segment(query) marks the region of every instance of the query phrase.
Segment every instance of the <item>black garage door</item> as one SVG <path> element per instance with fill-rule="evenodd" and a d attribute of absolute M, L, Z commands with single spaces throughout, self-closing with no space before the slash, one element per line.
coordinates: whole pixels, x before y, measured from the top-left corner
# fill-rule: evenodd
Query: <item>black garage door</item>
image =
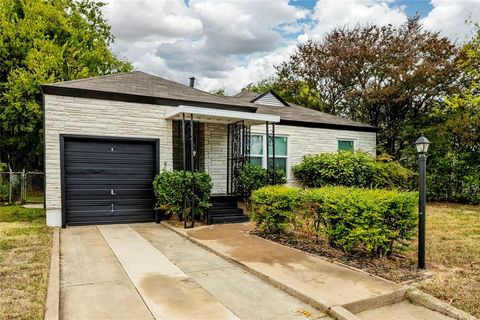
<path fill-rule="evenodd" d="M 154 196 L 152 188 L 152 184 L 157 168 L 157 143 L 153 141 L 105 139 L 79 138 L 64 137 L 63 146 L 64 186 L 64 215 L 67 225 L 77 225 L 111 223 L 149 222 L 154 220 Z"/>

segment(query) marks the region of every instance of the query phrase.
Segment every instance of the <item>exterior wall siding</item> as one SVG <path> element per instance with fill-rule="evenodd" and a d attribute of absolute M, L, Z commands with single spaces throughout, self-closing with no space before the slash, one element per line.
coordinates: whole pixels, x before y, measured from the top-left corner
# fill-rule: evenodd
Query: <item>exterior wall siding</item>
<path fill-rule="evenodd" d="M 47 225 L 59 226 L 61 222 L 61 189 L 60 156 L 60 134 L 100 136 L 148 138 L 159 139 L 160 143 L 160 168 L 172 168 L 172 121 L 164 119 L 164 112 L 172 107 L 153 105 L 92 99 L 50 95 L 45 95 L 45 157 L 46 191 Z"/>
<path fill-rule="evenodd" d="M 259 99 L 255 101 L 255 103 L 267 105 L 278 106 L 284 107 L 284 104 L 276 98 L 273 94 L 269 93 Z"/>
<path fill-rule="evenodd" d="M 301 162 L 304 156 L 314 154 L 332 152 L 337 152 L 338 146 L 338 140 L 354 140 L 354 147 L 356 151 L 364 151 L 374 156 L 376 151 L 376 133 L 372 132 L 366 132 L 328 129 L 293 126 L 275 125 L 275 131 L 276 135 L 288 136 L 288 159 L 287 165 L 289 168 L 287 175 L 289 185 L 299 185 L 298 181 L 293 175 L 291 167 Z M 265 134 L 265 125 L 252 126 L 251 130 L 252 134 Z"/>
<path fill-rule="evenodd" d="M 203 142 L 204 158 L 203 162 L 204 170 L 212 177 L 213 186 L 212 193 L 226 193 L 227 179 L 227 125 L 219 124 L 205 123 L 203 127 Z"/>

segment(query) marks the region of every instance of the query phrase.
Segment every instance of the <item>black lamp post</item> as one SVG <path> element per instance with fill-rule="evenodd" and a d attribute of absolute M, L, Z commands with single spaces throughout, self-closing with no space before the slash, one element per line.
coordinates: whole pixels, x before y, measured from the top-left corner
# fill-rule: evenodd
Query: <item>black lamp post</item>
<path fill-rule="evenodd" d="M 418 244 L 418 269 L 425 269 L 425 226 L 426 204 L 426 153 L 428 149 L 430 143 L 426 137 L 422 135 L 416 140 L 415 144 L 419 155 L 418 157 L 419 173 L 419 221 Z"/>

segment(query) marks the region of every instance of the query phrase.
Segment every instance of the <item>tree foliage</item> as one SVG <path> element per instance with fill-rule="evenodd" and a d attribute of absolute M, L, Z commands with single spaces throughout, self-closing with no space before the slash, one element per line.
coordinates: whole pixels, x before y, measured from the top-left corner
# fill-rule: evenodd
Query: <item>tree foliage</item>
<path fill-rule="evenodd" d="M 460 73 L 455 62 L 458 50 L 448 39 L 423 29 L 418 17 L 413 17 L 400 27 L 371 25 L 352 28 L 340 28 L 331 32 L 320 42 L 309 41 L 298 46 L 297 51 L 290 56 L 289 60 L 277 66 L 278 86 L 292 93 L 289 100 L 305 106 L 373 125 L 379 128 L 379 148 L 388 153 L 398 157 L 406 142 L 400 138 L 404 126 L 409 124 L 410 120 L 421 117 L 432 110 L 437 98 L 450 94 L 456 90 Z"/>
<path fill-rule="evenodd" d="M 0 5 L 0 161 L 6 162 L 15 169 L 32 169 L 41 168 L 43 149 L 42 125 L 43 119 L 41 84 L 89 77 L 131 70 L 132 65 L 112 53 L 109 47 L 114 39 L 109 26 L 101 11 L 105 3 L 88 0 L 2 0 Z"/>
<path fill-rule="evenodd" d="M 423 131 L 432 143 L 429 152 L 427 171 L 428 185 L 428 197 L 432 200 L 451 200 L 479 204 L 480 200 L 480 29 L 477 25 L 477 35 L 461 49 L 457 63 L 462 72 L 460 92 L 445 97 L 434 106 L 428 115 L 405 129 L 405 137 L 412 137 L 418 136 Z M 403 149 L 403 158 L 413 166 L 415 165 L 415 150 L 411 147 Z"/>

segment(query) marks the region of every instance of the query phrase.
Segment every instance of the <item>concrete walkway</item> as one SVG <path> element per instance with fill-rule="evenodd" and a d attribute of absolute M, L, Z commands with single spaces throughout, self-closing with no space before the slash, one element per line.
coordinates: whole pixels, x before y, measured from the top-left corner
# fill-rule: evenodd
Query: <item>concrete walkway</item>
<path fill-rule="evenodd" d="M 280 288 L 322 310 L 330 310 L 335 317 L 346 319 L 370 319 L 374 320 L 403 319 L 447 320 L 451 318 L 423 307 L 411 304 L 404 299 L 406 288 L 396 284 L 367 274 L 363 272 L 332 263 L 326 260 L 249 234 L 253 226 L 246 224 L 215 225 L 191 229 L 173 229 L 177 232 L 223 257 L 242 266 L 247 270 Z"/>
<path fill-rule="evenodd" d="M 61 230 L 60 319 L 319 319 L 329 319 L 325 314 L 246 272 L 237 266 L 198 246 L 161 225 L 149 224 L 123 225 L 81 227 L 72 227 Z"/>

